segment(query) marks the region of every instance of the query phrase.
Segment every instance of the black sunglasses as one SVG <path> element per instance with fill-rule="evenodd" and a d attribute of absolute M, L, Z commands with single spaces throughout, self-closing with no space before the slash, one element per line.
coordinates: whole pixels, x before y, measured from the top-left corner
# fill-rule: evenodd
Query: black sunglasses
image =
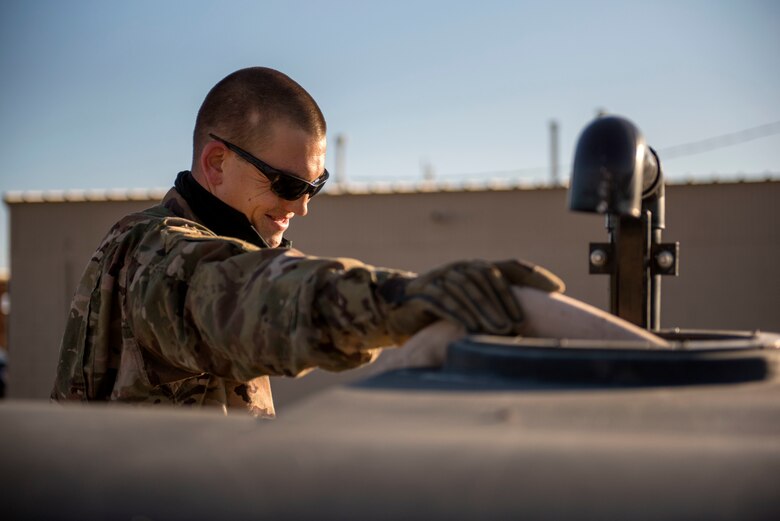
<path fill-rule="evenodd" d="M 219 141 L 236 154 L 259 170 L 270 182 L 273 193 L 286 200 L 293 201 L 298 199 L 308 194 L 310 197 L 314 197 L 323 187 L 329 176 L 329 172 L 325 169 L 323 174 L 311 183 L 292 174 L 281 171 L 272 167 L 245 150 L 211 133 L 208 135 L 213 139 Z"/>

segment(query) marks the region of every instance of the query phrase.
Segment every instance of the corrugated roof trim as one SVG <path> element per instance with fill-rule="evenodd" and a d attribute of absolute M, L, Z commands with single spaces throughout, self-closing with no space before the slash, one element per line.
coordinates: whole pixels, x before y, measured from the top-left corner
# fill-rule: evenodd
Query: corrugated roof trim
<path fill-rule="evenodd" d="M 110 190 L 76 190 L 54 191 L 18 191 L 5 193 L 4 200 L 7 204 L 30 203 L 89 202 L 124 201 L 160 201 L 169 189 L 112 189 Z"/>
<path fill-rule="evenodd" d="M 337 184 L 335 183 L 325 189 L 324 193 L 330 195 L 390 194 L 450 192 L 489 191 L 530 190 L 553 188 L 558 186 L 545 182 L 530 182 L 522 180 L 500 179 L 490 179 L 486 180 L 469 180 L 461 182 L 443 181 L 424 181 L 412 182 L 408 181 L 396 182 L 348 183 Z"/>
<path fill-rule="evenodd" d="M 676 176 L 665 179 L 667 185 L 698 185 L 721 184 L 757 183 L 774 182 L 780 182 L 780 172 L 776 173 L 769 173 L 746 175 L 748 174 L 738 174 L 729 176 L 713 174 L 710 176 L 699 176 L 695 177 L 691 176 Z"/>
<path fill-rule="evenodd" d="M 568 180 L 558 185 L 545 181 L 530 182 L 526 180 L 500 179 L 488 179 L 486 180 L 468 180 L 460 182 L 442 181 L 346 183 L 342 184 L 332 183 L 323 190 L 324 195 L 409 194 L 414 193 L 533 190 L 568 188 Z M 17 191 L 5 193 L 4 200 L 7 204 L 30 203 L 131 201 L 146 201 L 153 202 L 161 200 L 168 189 L 149 189 L 75 190 L 55 191 Z M 666 179 L 667 185 L 693 185 L 780 182 L 780 172 L 759 175 L 715 176 L 707 178 L 698 177 Z"/>

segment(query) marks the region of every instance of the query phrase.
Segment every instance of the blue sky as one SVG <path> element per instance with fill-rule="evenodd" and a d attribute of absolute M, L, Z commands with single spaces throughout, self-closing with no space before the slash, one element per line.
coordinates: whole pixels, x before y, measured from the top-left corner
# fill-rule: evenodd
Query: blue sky
<path fill-rule="evenodd" d="M 288 73 L 315 96 L 328 119 L 330 143 L 338 132 L 347 134 L 346 173 L 350 181 L 420 180 L 422 163 L 430 163 L 438 179 L 477 178 L 495 172 L 542 168 L 522 175 L 543 177 L 548 160 L 548 121 L 555 118 L 560 124 L 561 164 L 570 163 L 577 135 L 599 108 L 631 118 L 643 131 L 650 145 L 662 149 L 780 121 L 780 1 L 477 1 L 199 1 L 84 1 L 0 0 L 0 152 L 5 160 L 0 175 L 0 191 L 83 189 L 162 188 L 171 185 L 176 172 L 189 167 L 194 116 L 209 87 L 235 69 L 253 65 L 267 65 Z M 663 161 L 668 177 L 780 173 L 780 128 L 775 124 L 764 138 Z M 0 211 L 0 268 L 8 267 L 6 207 Z M 333 147 L 325 164 L 333 169 Z"/>

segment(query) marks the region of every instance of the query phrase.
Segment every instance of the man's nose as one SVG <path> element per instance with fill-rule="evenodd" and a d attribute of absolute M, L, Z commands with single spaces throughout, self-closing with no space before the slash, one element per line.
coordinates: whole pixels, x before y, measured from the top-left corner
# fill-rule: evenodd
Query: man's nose
<path fill-rule="evenodd" d="M 308 209 L 309 195 L 307 194 L 295 200 L 291 201 L 285 201 L 285 207 L 288 211 L 300 216 L 304 216 L 308 213 Z"/>

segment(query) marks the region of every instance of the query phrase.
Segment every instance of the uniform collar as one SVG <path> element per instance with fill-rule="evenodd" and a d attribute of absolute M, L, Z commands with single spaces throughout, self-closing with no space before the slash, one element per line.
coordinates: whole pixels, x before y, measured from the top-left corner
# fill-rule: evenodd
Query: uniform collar
<path fill-rule="evenodd" d="M 259 234 L 244 214 L 231 207 L 206 190 L 195 180 L 190 171 L 183 171 L 178 174 L 174 185 L 176 190 L 184 199 L 198 220 L 217 235 L 237 238 L 255 245 L 261 248 L 269 248 L 268 244 Z M 287 248 L 291 246 L 291 242 L 283 238 L 280 247 Z"/>

